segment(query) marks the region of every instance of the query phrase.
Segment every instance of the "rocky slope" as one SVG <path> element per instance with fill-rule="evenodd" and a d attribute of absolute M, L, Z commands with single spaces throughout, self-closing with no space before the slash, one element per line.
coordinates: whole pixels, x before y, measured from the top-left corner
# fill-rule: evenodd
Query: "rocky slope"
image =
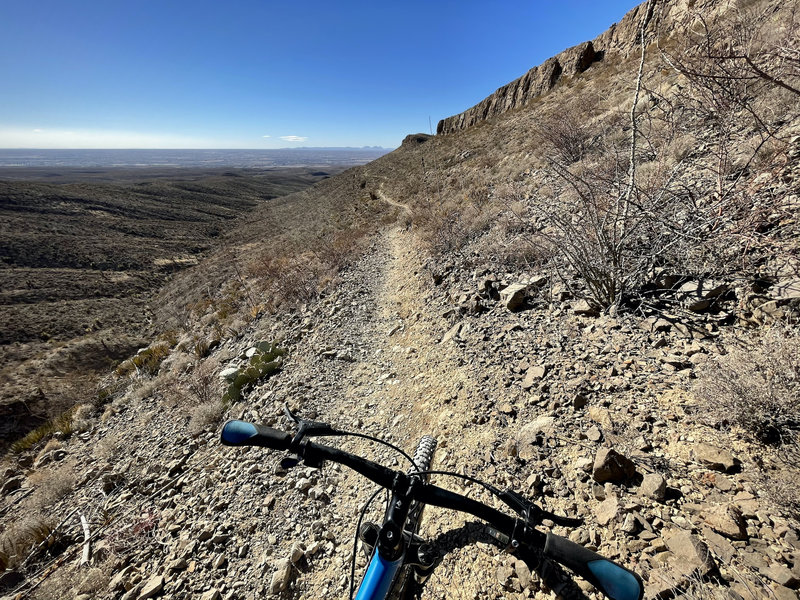
<path fill-rule="evenodd" d="M 287 429 L 281 410 L 284 402 L 303 415 L 356 431 L 378 435 L 410 451 L 421 433 L 433 433 L 440 441 L 435 467 L 468 473 L 519 491 L 552 510 L 585 518 L 584 526 L 562 533 L 630 566 L 647 579 L 649 598 L 703 579 L 704 594 L 734 593 L 743 598 L 795 598 L 800 578 L 800 542 L 797 523 L 781 516 L 758 477 L 759 449 L 710 426 L 686 386 L 720 341 L 717 335 L 697 335 L 662 320 L 589 316 L 540 277 L 466 271 L 456 263 L 445 265 L 443 280 L 436 286 L 411 232 L 391 228 L 379 237 L 364 260 L 342 274 L 339 285 L 316 304 L 286 320 L 258 319 L 241 336 L 226 341 L 205 360 L 216 371 L 244 364 L 246 350 L 259 340 L 281 338 L 288 352 L 283 371 L 252 389 L 229 414 Z M 164 364 L 158 381 L 175 387 L 147 385 L 114 401 L 84 432 L 33 458 L 6 463 L 3 522 L 23 522 L 38 506 L 67 517 L 60 530 L 67 548 L 53 562 L 30 575 L 21 597 L 154 598 L 345 597 L 355 518 L 371 490 L 360 478 L 339 467 L 281 469 L 275 453 L 220 447 L 214 424 L 192 432 L 182 397 L 197 366 L 192 355 L 177 350 Z M 424 590 L 424 597 L 507 598 L 547 597 L 541 577 L 492 544 L 486 531 L 444 511 L 429 510 L 423 530 L 448 554 Z M 87 517 L 93 538 L 91 566 L 76 565 L 82 546 L 78 515 Z M 401 467 L 391 452 L 356 441 L 345 441 L 342 446 Z M 513 290 L 526 289 L 526 305 L 513 310 Z M 66 492 L 47 492 L 48 487 L 71 475 Z M 436 482 L 473 495 L 477 491 L 437 477 Z"/>

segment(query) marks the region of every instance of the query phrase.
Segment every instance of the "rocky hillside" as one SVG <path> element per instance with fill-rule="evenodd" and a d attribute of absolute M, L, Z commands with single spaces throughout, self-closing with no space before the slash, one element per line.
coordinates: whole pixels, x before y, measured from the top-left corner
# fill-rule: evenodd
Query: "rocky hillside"
<path fill-rule="evenodd" d="M 392 154 L 263 208 L 234 237 L 242 242 L 216 254 L 163 291 L 163 327 L 179 327 L 175 340 L 160 340 L 122 363 L 104 381 L 101 398 L 91 398 L 5 457 L 0 495 L 0 586 L 9 598 L 347 598 L 355 521 L 373 489 L 352 473 L 336 466 L 283 468 L 275 452 L 221 447 L 217 437 L 223 418 L 242 418 L 289 430 L 283 404 L 306 417 L 386 439 L 409 451 L 424 432 L 440 440 L 433 468 L 465 473 L 517 491 L 553 512 L 584 518 L 580 528 L 554 530 L 641 573 L 650 598 L 797 598 L 800 585 L 800 512 L 796 398 L 800 387 L 800 344 L 795 326 L 800 302 L 797 205 L 800 188 L 800 122 L 791 89 L 748 80 L 749 98 L 727 87 L 740 104 L 726 107 L 687 66 L 699 57 L 665 33 L 662 41 L 646 40 L 644 61 L 632 41 L 616 62 L 596 61 L 582 75 L 562 82 L 527 104 L 444 136 L 412 135 Z M 444 556 L 422 593 L 423 598 L 508 598 L 599 597 L 588 584 L 550 566 L 528 565 L 500 547 L 483 526 L 442 510 L 426 510 L 422 529 Z M 775 2 L 747 3 L 772 38 L 766 49 L 782 48 L 793 23 Z M 335 443 L 401 469 L 403 459 L 355 438 Z M 622 47 L 646 10 L 641 6 L 605 37 Z M 273 341 L 283 351 L 277 368 L 251 370 Z M 475 486 L 437 476 L 435 483 L 490 502 Z M 773 78 L 795 88 L 797 73 L 771 62 Z M 189 313 L 173 310 L 176 299 L 198 298 Z M 682 3 L 657 3 L 655 11 L 679 9 Z M 377 501 L 368 516 L 379 520 L 383 510 Z M 734 21 L 713 21 L 715 35 Z"/>

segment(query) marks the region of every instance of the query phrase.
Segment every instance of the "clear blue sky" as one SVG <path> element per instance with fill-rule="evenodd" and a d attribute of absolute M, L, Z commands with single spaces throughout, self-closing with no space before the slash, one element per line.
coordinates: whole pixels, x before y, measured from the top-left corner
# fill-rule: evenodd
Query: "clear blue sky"
<path fill-rule="evenodd" d="M 369 1 L 169 0 L 4 0 L 0 14 L 0 147 L 125 148 L 269 148 L 303 146 L 397 146 L 406 134 L 435 128 L 439 119 L 458 113 L 564 48 L 595 37 L 637 4 L 636 0 L 506 1 L 373 0 Z"/>

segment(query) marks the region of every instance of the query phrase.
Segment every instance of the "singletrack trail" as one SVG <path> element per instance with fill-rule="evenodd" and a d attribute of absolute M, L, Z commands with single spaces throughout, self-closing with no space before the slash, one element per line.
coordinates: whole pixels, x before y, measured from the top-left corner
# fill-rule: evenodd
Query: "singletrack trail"
<path fill-rule="evenodd" d="M 407 216 L 411 215 L 412 212 L 410 207 L 403 203 L 399 202 L 392 198 L 386 195 L 382 189 L 378 191 L 378 195 L 379 199 L 388 204 L 402 209 Z"/>
<path fill-rule="evenodd" d="M 433 467 L 481 475 L 478 465 L 496 441 L 496 431 L 476 425 L 482 386 L 474 368 L 465 362 L 463 352 L 451 339 L 443 339 L 451 324 L 441 316 L 443 305 L 435 289 L 415 232 L 398 225 L 385 229 L 362 260 L 342 273 L 335 289 L 302 323 L 296 349 L 291 349 L 284 376 L 274 378 L 274 398 L 286 400 L 301 415 L 388 440 L 411 454 L 423 434 L 432 434 L 440 441 Z M 290 531 L 307 532 L 315 521 L 320 520 L 336 545 L 333 560 L 315 561 L 307 572 L 296 575 L 292 598 L 348 597 L 343 574 L 347 571 L 358 512 L 375 488 L 350 471 L 327 464 L 321 471 L 306 470 L 305 477 L 319 480 L 319 487 L 329 490 L 330 502 L 303 512 L 291 499 L 275 494 L 275 505 L 284 516 L 292 515 Z M 451 534 L 446 543 L 455 548 L 433 575 L 423 597 L 440 598 L 507 597 L 492 574 L 497 568 L 496 548 L 472 544 L 459 548 L 476 538 Z M 462 526 L 465 519 L 453 513 L 429 507 L 424 514 L 422 534 L 431 537 Z M 335 444 L 405 470 L 403 458 L 386 448 L 355 439 L 335 440 Z M 243 417 L 264 420 L 265 410 L 279 413 L 278 401 Z M 435 477 L 434 483 L 462 492 L 468 491 L 451 478 Z M 383 503 L 376 502 L 370 518 L 380 521 Z M 304 533 L 289 538 L 309 546 Z M 404 208 L 384 195 L 386 202 Z M 500 595 L 487 593 L 495 587 Z M 365 561 L 359 552 L 359 566 Z M 282 419 L 276 425 L 286 427 Z"/>

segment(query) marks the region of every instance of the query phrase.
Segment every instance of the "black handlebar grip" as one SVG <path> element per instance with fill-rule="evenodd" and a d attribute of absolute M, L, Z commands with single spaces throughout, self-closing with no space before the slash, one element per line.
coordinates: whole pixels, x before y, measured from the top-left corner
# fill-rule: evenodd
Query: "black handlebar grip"
<path fill-rule="evenodd" d="M 282 431 L 270 427 L 237 420 L 230 420 L 225 423 L 221 432 L 221 444 L 229 446 L 257 446 L 280 450 L 288 450 L 292 439 L 290 435 Z"/>
<path fill-rule="evenodd" d="M 591 583 L 600 591 L 613 600 L 641 600 L 644 593 L 644 586 L 639 576 L 596 553 L 567 539 L 548 532 L 543 552 L 544 556 L 550 558 L 567 567 Z"/>

